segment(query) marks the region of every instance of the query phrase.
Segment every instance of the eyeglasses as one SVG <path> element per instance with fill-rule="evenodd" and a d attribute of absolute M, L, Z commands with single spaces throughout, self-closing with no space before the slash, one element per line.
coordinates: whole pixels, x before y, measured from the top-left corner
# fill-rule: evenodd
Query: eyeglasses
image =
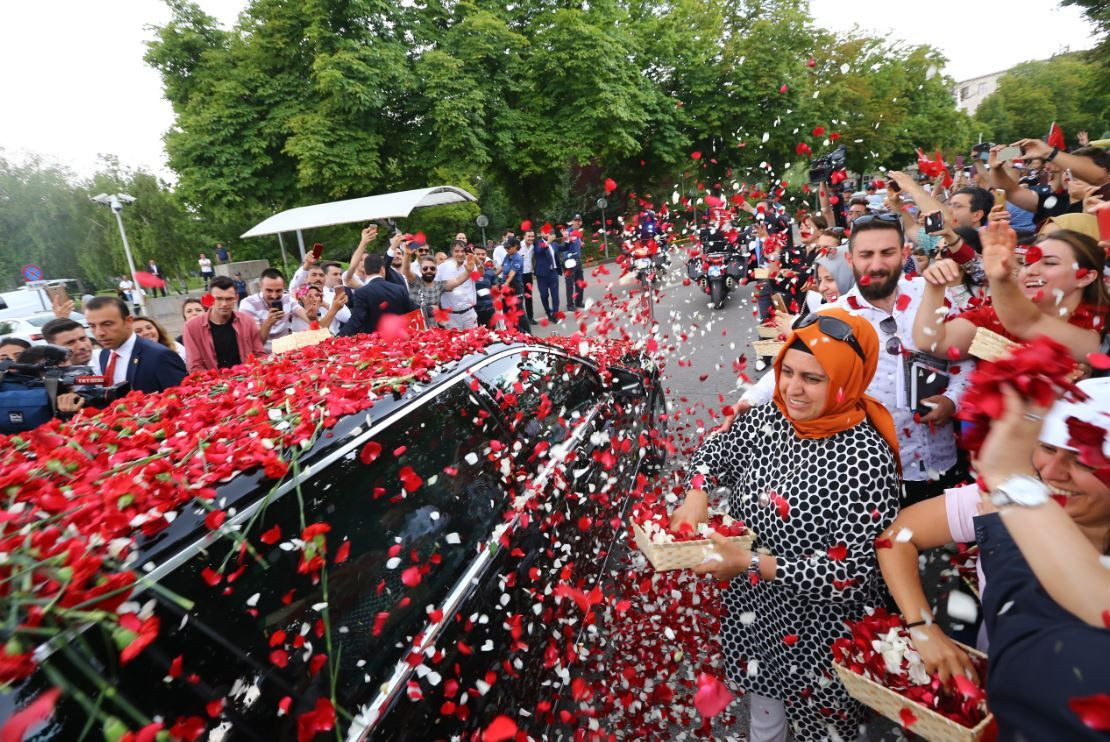
<path fill-rule="evenodd" d="M 885 349 L 888 354 L 896 355 L 902 353 L 902 344 L 900 339 L 897 335 L 899 329 L 895 317 L 889 316 L 880 321 L 879 328 L 885 333 L 892 336 L 886 340 Z"/>
<path fill-rule="evenodd" d="M 812 313 L 803 319 L 796 325 L 795 329 L 802 329 L 816 323 L 820 331 L 827 336 L 840 341 L 848 343 L 862 360 L 866 363 L 866 356 L 861 346 L 853 333 L 851 325 L 838 318 L 818 313 Z"/>

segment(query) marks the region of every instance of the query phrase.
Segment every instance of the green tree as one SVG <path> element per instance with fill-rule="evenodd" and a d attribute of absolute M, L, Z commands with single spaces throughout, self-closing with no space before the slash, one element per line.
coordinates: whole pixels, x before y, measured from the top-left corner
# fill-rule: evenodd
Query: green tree
<path fill-rule="evenodd" d="M 976 111 L 975 122 L 985 136 L 997 142 L 1012 142 L 1025 137 L 1045 138 L 1053 121 L 1059 123 L 1071 145 L 1078 130 L 1088 130 L 1094 139 L 1110 126 L 1110 107 L 1107 103 L 1098 64 L 1086 60 L 1083 54 L 1074 53 L 1057 56 L 1045 61 L 1026 62 L 1013 68 L 1000 78 L 996 91 L 986 98 Z"/>
<path fill-rule="evenodd" d="M 117 276 L 126 274 L 128 269 L 115 217 L 110 210 L 90 202 L 90 196 L 100 193 L 127 193 L 137 198 L 122 213 L 138 271 L 153 257 L 169 275 L 182 275 L 191 270 L 202 244 L 212 244 L 208 225 L 187 211 L 167 183 L 146 172 L 123 169 L 115 159 L 107 158 L 92 178 L 80 179 L 67 170 L 34 159 L 20 166 L 0 157 L 0 285 L 11 289 L 23 282 L 19 269 L 30 262 L 42 267 L 47 277 L 84 279 L 88 288 L 104 288 L 115 285 Z"/>

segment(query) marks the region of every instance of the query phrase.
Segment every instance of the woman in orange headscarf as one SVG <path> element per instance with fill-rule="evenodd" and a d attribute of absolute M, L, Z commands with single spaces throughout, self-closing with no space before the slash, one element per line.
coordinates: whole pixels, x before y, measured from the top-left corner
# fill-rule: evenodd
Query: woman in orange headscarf
<path fill-rule="evenodd" d="M 694 570 L 730 582 L 723 594 L 722 639 L 730 679 L 752 698 L 750 741 L 784 740 L 788 723 L 796 740 L 855 739 L 864 709 L 846 693 L 832 669 L 829 643 L 847 633 L 843 621 L 862 617 L 867 607 L 880 605 L 878 573 L 873 541 L 896 516 L 900 485 L 895 427 L 885 407 L 864 394 L 875 373 L 879 348 L 877 335 L 869 323 L 837 308 L 808 316 L 788 337 L 775 362 L 776 386 L 773 403 L 751 409 L 726 432 L 711 435 L 696 451 L 690 465 L 687 497 L 672 517 L 672 528 L 708 520 L 709 492 L 723 493 L 729 514 L 743 521 L 756 536 L 753 552 L 717 538 L 719 555 Z"/>

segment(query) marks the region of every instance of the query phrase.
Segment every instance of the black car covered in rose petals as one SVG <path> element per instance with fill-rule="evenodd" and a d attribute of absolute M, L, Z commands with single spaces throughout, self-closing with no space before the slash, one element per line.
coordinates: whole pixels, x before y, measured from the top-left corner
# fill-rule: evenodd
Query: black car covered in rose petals
<path fill-rule="evenodd" d="M 34 673 L 6 673 L 8 692 L 0 697 L 0 718 L 38 739 L 153 739 L 162 731 L 182 739 L 438 739 L 469 736 L 495 726 L 494 736 L 520 728 L 534 736 L 565 736 L 585 723 L 574 713 L 572 671 L 599 631 L 589 607 L 602 600 L 598 582 L 622 529 L 627 492 L 662 463 L 666 408 L 656 369 L 637 353 L 575 341 L 499 342 L 492 337 L 488 344 L 380 396 L 367 409 L 347 414 L 337 407 L 314 430 L 304 414 L 289 423 L 309 433 L 285 475 L 270 466 L 222 480 L 204 507 L 185 506 L 120 559 L 143 580 L 135 594 L 120 596 L 109 623 L 86 605 L 88 624 L 50 637 L 33 651 Z M 267 422 L 280 430 L 285 419 L 271 406 Z M 208 464 L 218 461 L 216 448 L 207 448 Z M 28 657 L 9 649 L 6 662 Z M 314 384 L 339 383 L 320 373 Z"/>

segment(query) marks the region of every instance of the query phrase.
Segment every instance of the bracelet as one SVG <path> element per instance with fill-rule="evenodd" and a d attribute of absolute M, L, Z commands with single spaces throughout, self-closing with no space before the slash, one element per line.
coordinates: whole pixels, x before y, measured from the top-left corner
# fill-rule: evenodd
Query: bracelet
<path fill-rule="evenodd" d="M 906 628 L 912 628 L 932 623 L 932 620 L 923 620 L 915 622 L 906 624 Z"/>
<path fill-rule="evenodd" d="M 1046 162 L 1052 162 L 1056 158 L 1060 151 L 1059 147 L 1054 146 L 1051 152 L 1048 156 L 1044 158 Z"/>

